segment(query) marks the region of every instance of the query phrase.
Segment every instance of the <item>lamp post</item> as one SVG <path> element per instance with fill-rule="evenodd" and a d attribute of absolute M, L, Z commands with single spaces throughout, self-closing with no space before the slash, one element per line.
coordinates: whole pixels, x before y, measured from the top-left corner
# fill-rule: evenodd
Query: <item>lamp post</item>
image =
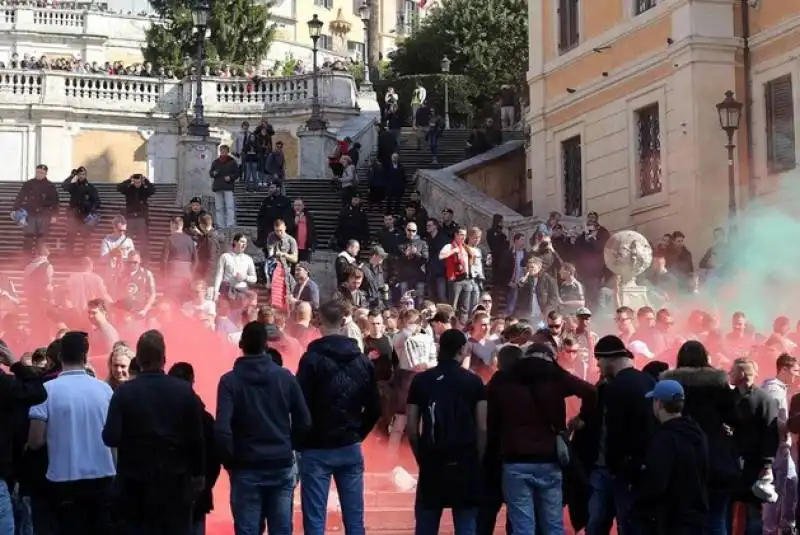
<path fill-rule="evenodd" d="M 364 78 L 360 90 L 363 92 L 371 92 L 373 89 L 370 78 L 369 51 L 369 26 L 371 15 L 371 11 L 367 1 L 363 1 L 359 9 L 359 16 L 363 23 L 364 33 L 364 56 L 363 60 L 364 66 Z"/>
<path fill-rule="evenodd" d="M 445 93 L 445 110 L 444 108 L 445 116 L 445 129 L 450 129 L 449 104 L 449 88 L 448 81 L 451 63 L 445 54 L 441 61 L 441 71 L 444 75 Z"/>
<path fill-rule="evenodd" d="M 196 90 L 196 96 L 194 106 L 194 116 L 187 128 L 189 135 L 201 137 L 207 137 L 210 135 L 209 126 L 204 117 L 204 107 L 202 97 L 202 79 L 204 55 L 205 36 L 210 14 L 211 8 L 209 0 L 196 0 L 192 8 L 192 15 L 193 23 L 197 31 L 198 44 L 197 63 L 197 67 L 195 76 Z"/>
<path fill-rule="evenodd" d="M 734 143 L 734 136 L 739 127 L 743 104 L 735 99 L 733 91 L 729 90 L 725 94 L 725 99 L 716 105 L 719 117 L 720 125 L 727 135 L 728 141 L 726 146 L 728 157 L 728 176 L 729 198 L 729 224 L 732 225 L 737 213 L 736 200 L 735 170 L 734 163 L 734 150 L 736 146 Z"/>
<path fill-rule="evenodd" d="M 309 131 L 317 131 L 326 130 L 327 126 L 326 122 L 322 117 L 319 98 L 318 78 L 319 76 L 317 63 L 318 51 L 318 41 L 320 37 L 323 23 L 315 13 L 311 19 L 307 22 L 309 33 L 313 43 L 313 47 L 312 51 L 313 55 L 313 76 L 312 111 L 311 116 L 305 125 Z"/>

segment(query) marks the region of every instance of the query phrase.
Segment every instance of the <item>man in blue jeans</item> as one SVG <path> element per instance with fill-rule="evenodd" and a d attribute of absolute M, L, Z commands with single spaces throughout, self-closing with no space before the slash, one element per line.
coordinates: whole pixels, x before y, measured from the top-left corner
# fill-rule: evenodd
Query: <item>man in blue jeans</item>
<path fill-rule="evenodd" d="M 309 345 L 298 366 L 297 377 L 311 413 L 312 426 L 301 447 L 302 456 L 300 466 L 304 535 L 324 535 L 326 530 L 327 507 L 331 478 L 335 479 L 346 535 L 364 535 L 364 461 L 361 444 L 381 416 L 380 396 L 372 364 L 360 350 L 355 340 L 343 334 L 346 314 L 342 302 L 325 302 L 319 309 L 322 337 Z"/>
<path fill-rule="evenodd" d="M 219 384 L 215 433 L 222 463 L 229 471 L 231 484 L 231 507 L 236 535 L 262 535 L 265 521 L 269 535 L 292 535 L 293 495 L 295 485 L 294 446 L 308 431 L 311 423 L 308 408 L 297 381 L 289 371 L 275 363 L 265 351 L 267 336 L 265 325 L 253 321 L 244 327 L 239 345 L 243 355 L 235 361 L 233 369 L 222 377 Z"/>

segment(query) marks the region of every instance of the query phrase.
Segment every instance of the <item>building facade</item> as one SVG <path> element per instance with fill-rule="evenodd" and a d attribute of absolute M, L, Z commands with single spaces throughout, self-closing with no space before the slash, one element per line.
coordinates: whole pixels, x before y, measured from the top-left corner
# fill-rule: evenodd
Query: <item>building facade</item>
<path fill-rule="evenodd" d="M 45 55 L 52 60 L 61 57 L 80 58 L 86 62 L 121 62 L 125 64 L 141 63 L 146 30 L 158 19 L 143 14 L 119 13 L 100 9 L 100 4 L 93 2 L 78 2 L 65 9 L 0 0 L 0 62 L 8 64 L 15 52 L 21 58 L 27 55 L 37 57 Z M 276 0 L 271 9 L 271 16 L 276 28 L 276 37 L 265 61 L 267 65 L 290 58 L 298 59 L 310 65 L 312 58 L 312 44 L 308 34 L 307 22 L 315 13 L 325 23 L 319 43 L 321 60 L 363 56 L 364 28 L 359 16 L 360 0 Z M 379 21 L 380 48 L 385 56 L 395 48 L 397 39 L 411 31 L 415 22 L 425 13 L 414 0 L 379 0 L 379 13 L 375 14 Z"/>
<path fill-rule="evenodd" d="M 529 0 L 530 58 L 528 78 L 531 105 L 527 120 L 530 136 L 527 160 L 535 215 L 542 216 L 553 210 L 578 217 L 595 210 L 609 229 L 635 228 L 652 239 L 678 229 L 686 234 L 688 244 L 697 251 L 709 244 L 714 227 L 729 225 L 729 203 L 727 137 L 721 128 L 716 106 L 730 89 L 744 105 L 733 161 L 736 179 L 733 192 L 738 210 L 755 199 L 768 200 L 794 174 L 800 137 L 794 132 L 800 118 L 796 104 L 800 74 L 800 3 L 761 0 Z"/>

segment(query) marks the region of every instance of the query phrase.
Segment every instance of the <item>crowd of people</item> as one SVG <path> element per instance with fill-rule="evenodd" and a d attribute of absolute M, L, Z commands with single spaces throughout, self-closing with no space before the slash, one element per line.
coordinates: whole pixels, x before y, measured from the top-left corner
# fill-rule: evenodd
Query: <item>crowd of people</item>
<path fill-rule="evenodd" d="M 158 263 L 149 262 L 148 201 L 156 187 L 138 174 L 118 186 L 127 203 L 99 245 L 88 234 L 101 200 L 79 167 L 60 186 L 69 193 L 70 249 L 80 268 L 57 285 L 46 240 L 59 195 L 43 164 L 18 193 L 14 213 L 33 257 L 23 272 L 23 297 L 8 283 L 1 284 L 0 357 L 15 376 L 0 375 L 6 425 L 0 435 L 0 533 L 14 533 L 14 523 L 38 534 L 108 533 L 117 527 L 132 534 L 201 533 L 222 465 L 231 482 L 230 504 L 236 534 L 292 532 L 293 493 L 299 481 L 305 533 L 324 534 L 330 478 L 335 477 L 346 533 L 364 533 L 364 439 L 371 434 L 383 437 L 394 479 L 412 478 L 416 487 L 416 533 L 437 534 L 442 510 L 453 509 L 456 534 L 491 534 L 504 504 L 508 533 L 558 535 L 567 532 L 563 508 L 568 505 L 571 529 L 593 535 L 609 533 L 615 520 L 620 535 L 794 534 L 797 474 L 792 455 L 792 435 L 800 431 L 800 398 L 791 398 L 800 367 L 795 356 L 800 337 L 787 317 L 777 317 L 771 333 L 758 334 L 743 311 L 732 313 L 730 331 L 720 327 L 722 308 L 699 292 L 727 277 L 730 249 L 722 228 L 697 266 L 679 230 L 653 243 L 654 263 L 642 279 L 650 305 L 632 309 L 602 255 L 610 234 L 593 211 L 579 234 L 567 232 L 556 212 L 529 237 L 509 232 L 498 215 L 489 229 L 459 226 L 450 208 L 431 218 L 416 191 L 398 215 L 398 195 L 373 190 L 366 200 L 342 181 L 342 212 L 331 246 L 341 251 L 334 262 L 336 290 L 323 296 L 310 261 L 317 243 L 313 216 L 300 199 L 287 199 L 276 176 L 268 172 L 255 243 L 265 253 L 263 266 L 247 254 L 248 237 L 238 233 L 226 242 L 215 225 L 228 226 L 226 200 L 240 171 L 236 156 L 248 155 L 249 129 L 244 129 L 232 152 L 225 147 L 209 172 L 219 202 L 216 217 L 204 211 L 199 197 L 174 219 Z M 363 202 L 386 207 L 382 229 L 369 229 Z M 395 149 L 379 151 L 379 165 L 400 166 Z M 408 441 L 418 466 L 401 466 L 403 442 Z M 339 164 L 355 149 L 355 144 L 340 147 Z M 191 389 L 197 378 L 215 387 Z"/>

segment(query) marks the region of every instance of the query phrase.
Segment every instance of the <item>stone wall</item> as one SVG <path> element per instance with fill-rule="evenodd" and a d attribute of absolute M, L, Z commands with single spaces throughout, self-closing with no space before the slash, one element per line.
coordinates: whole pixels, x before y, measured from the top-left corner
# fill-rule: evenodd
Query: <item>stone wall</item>
<path fill-rule="evenodd" d="M 478 190 L 518 212 L 524 212 L 528 201 L 526 197 L 526 157 L 522 141 L 506 143 L 494 150 L 472 158 L 468 162 L 475 160 L 471 168 L 461 171 L 455 170 L 454 173 Z"/>

